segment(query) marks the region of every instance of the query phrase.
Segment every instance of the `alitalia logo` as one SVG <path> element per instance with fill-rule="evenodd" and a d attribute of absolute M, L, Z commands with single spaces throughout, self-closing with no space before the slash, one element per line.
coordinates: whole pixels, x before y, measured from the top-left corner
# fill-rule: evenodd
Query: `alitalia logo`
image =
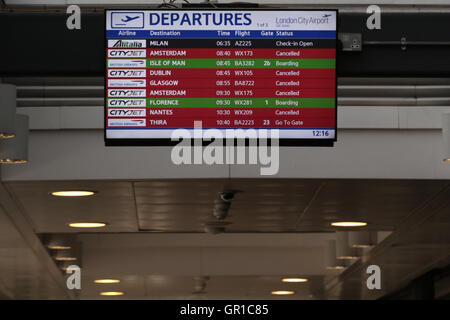
<path fill-rule="evenodd" d="M 111 48 L 145 48 L 146 46 L 146 40 L 122 40 L 119 39 L 115 40 L 108 40 L 108 47 Z"/>
<path fill-rule="evenodd" d="M 145 107 L 146 105 L 146 99 L 122 99 L 118 98 L 120 99 L 108 99 L 108 107 Z"/>

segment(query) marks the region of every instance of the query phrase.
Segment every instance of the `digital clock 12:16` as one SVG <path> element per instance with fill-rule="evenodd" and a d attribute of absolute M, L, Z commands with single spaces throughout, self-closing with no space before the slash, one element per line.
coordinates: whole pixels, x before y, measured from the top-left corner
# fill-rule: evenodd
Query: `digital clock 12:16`
<path fill-rule="evenodd" d="M 329 130 L 313 130 L 312 132 L 314 137 L 329 137 L 330 135 L 330 134 Z"/>

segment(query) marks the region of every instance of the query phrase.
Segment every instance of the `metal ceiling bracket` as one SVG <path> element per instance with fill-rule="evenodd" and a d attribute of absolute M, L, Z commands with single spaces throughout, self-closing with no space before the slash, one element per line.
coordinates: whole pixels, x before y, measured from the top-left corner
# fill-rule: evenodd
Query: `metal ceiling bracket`
<path fill-rule="evenodd" d="M 341 41 L 342 45 L 342 51 L 351 51 L 355 52 L 355 51 L 359 52 L 362 51 L 362 34 L 360 33 L 339 33 L 337 38 Z"/>

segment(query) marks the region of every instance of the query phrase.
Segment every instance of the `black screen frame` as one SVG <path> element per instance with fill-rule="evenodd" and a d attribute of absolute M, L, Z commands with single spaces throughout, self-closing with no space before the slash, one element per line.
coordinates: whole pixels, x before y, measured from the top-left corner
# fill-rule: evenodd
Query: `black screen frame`
<path fill-rule="evenodd" d="M 105 54 L 108 49 L 108 42 L 106 26 L 107 12 L 112 11 L 132 10 L 139 11 L 166 11 L 170 10 L 185 11 L 198 11 L 202 10 L 215 11 L 295 11 L 299 12 L 312 11 L 331 11 L 336 13 L 336 28 L 335 49 L 336 51 L 335 64 L 335 133 L 334 138 L 326 139 L 279 138 L 279 146 L 283 147 L 333 147 L 338 135 L 337 119 L 338 115 L 338 82 L 337 78 L 338 70 L 338 48 L 339 42 L 338 38 L 339 28 L 339 9 L 304 9 L 282 8 L 263 8 L 245 7 L 241 8 L 236 4 L 237 7 L 196 7 L 170 8 L 166 7 L 141 9 L 133 8 L 124 8 L 104 9 L 104 16 L 105 28 L 104 32 Z M 141 139 L 108 139 L 106 135 L 107 129 L 107 57 L 106 53 L 104 64 L 105 68 L 104 87 L 104 138 L 105 146 L 109 147 L 118 146 L 134 146 L 138 147 L 147 146 L 176 146 L 180 141 L 173 141 L 169 138 Z M 212 142 L 202 140 L 202 145 L 207 145 Z M 236 138 L 233 144 L 237 144 Z M 268 130 L 273 129 L 277 128 L 268 128 Z M 250 128 L 241 128 L 244 129 L 252 129 Z M 246 142 L 248 146 L 248 139 Z"/>

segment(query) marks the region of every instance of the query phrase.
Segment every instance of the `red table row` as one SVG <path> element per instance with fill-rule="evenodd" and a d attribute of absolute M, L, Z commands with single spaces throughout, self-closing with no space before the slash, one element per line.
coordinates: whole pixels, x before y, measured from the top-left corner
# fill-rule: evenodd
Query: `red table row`
<path fill-rule="evenodd" d="M 159 97 L 163 98 L 172 97 L 214 98 L 223 98 L 230 97 L 241 98 L 245 97 L 264 98 L 272 97 L 275 98 L 335 98 L 335 88 L 317 89 L 304 89 L 300 90 L 296 89 L 291 89 L 293 90 L 283 88 L 277 89 L 229 89 L 225 88 L 185 89 L 167 89 L 167 87 L 161 87 L 159 88 L 155 87 L 147 90 L 147 97 L 151 98 L 155 97 Z"/>
<path fill-rule="evenodd" d="M 203 128 L 225 128 L 227 127 L 232 128 L 236 127 L 243 128 L 264 128 L 262 127 L 271 128 L 331 128 L 335 126 L 335 118 L 308 118 L 304 119 L 294 118 L 290 119 L 268 118 L 234 119 L 206 118 L 200 119 L 178 118 L 172 119 L 163 116 L 159 117 L 155 117 L 147 118 L 145 125 L 139 127 L 160 128 L 180 128 L 178 127 L 189 128 L 194 127 L 194 121 L 200 121 Z M 119 125 L 114 125 L 123 121 L 134 121 L 131 119 L 126 119 L 108 118 L 108 127 L 122 127 Z M 121 128 L 128 128 L 133 126 L 127 126 Z"/>
<path fill-rule="evenodd" d="M 182 89 L 207 88 L 221 88 L 233 89 L 231 88 L 257 89 L 266 88 L 270 89 L 277 88 L 284 90 L 294 88 L 294 89 L 305 88 L 335 88 L 335 78 L 309 78 L 303 79 L 292 77 L 287 77 L 282 79 L 272 78 L 258 78 L 254 77 L 250 79 L 240 78 L 193 78 L 167 79 L 147 79 L 145 82 L 147 88 L 163 88 L 167 89 L 171 88 Z M 121 88 L 126 87 L 134 82 L 144 83 L 144 79 L 108 79 L 108 88 Z"/>
<path fill-rule="evenodd" d="M 159 59 L 185 58 L 189 59 L 194 58 L 206 59 L 227 58 L 234 59 L 238 58 L 275 59 L 336 59 L 336 49 L 276 49 L 256 48 L 248 49 L 232 48 L 228 49 L 208 48 L 170 48 L 158 49 L 154 48 L 142 49 L 109 48 L 107 54 L 107 58 L 150 58 Z"/>
<path fill-rule="evenodd" d="M 262 69 L 250 69 L 198 68 L 160 69 L 162 68 L 134 69 L 114 69 L 112 68 L 107 70 L 107 74 L 108 78 L 160 78 L 158 77 L 174 79 L 183 78 L 191 78 L 194 76 L 198 78 L 208 78 L 225 77 L 229 78 L 240 77 L 271 78 L 275 77 L 280 78 L 334 78 L 336 73 L 334 68 L 326 69 L 310 68 L 312 69 Z"/>
<path fill-rule="evenodd" d="M 134 117 L 138 118 L 143 117 L 154 117 L 163 116 L 166 118 L 188 118 L 192 119 L 217 118 L 250 118 L 254 117 L 259 118 L 289 118 L 335 118 L 335 108 L 145 108 L 108 108 L 108 118 Z"/>

